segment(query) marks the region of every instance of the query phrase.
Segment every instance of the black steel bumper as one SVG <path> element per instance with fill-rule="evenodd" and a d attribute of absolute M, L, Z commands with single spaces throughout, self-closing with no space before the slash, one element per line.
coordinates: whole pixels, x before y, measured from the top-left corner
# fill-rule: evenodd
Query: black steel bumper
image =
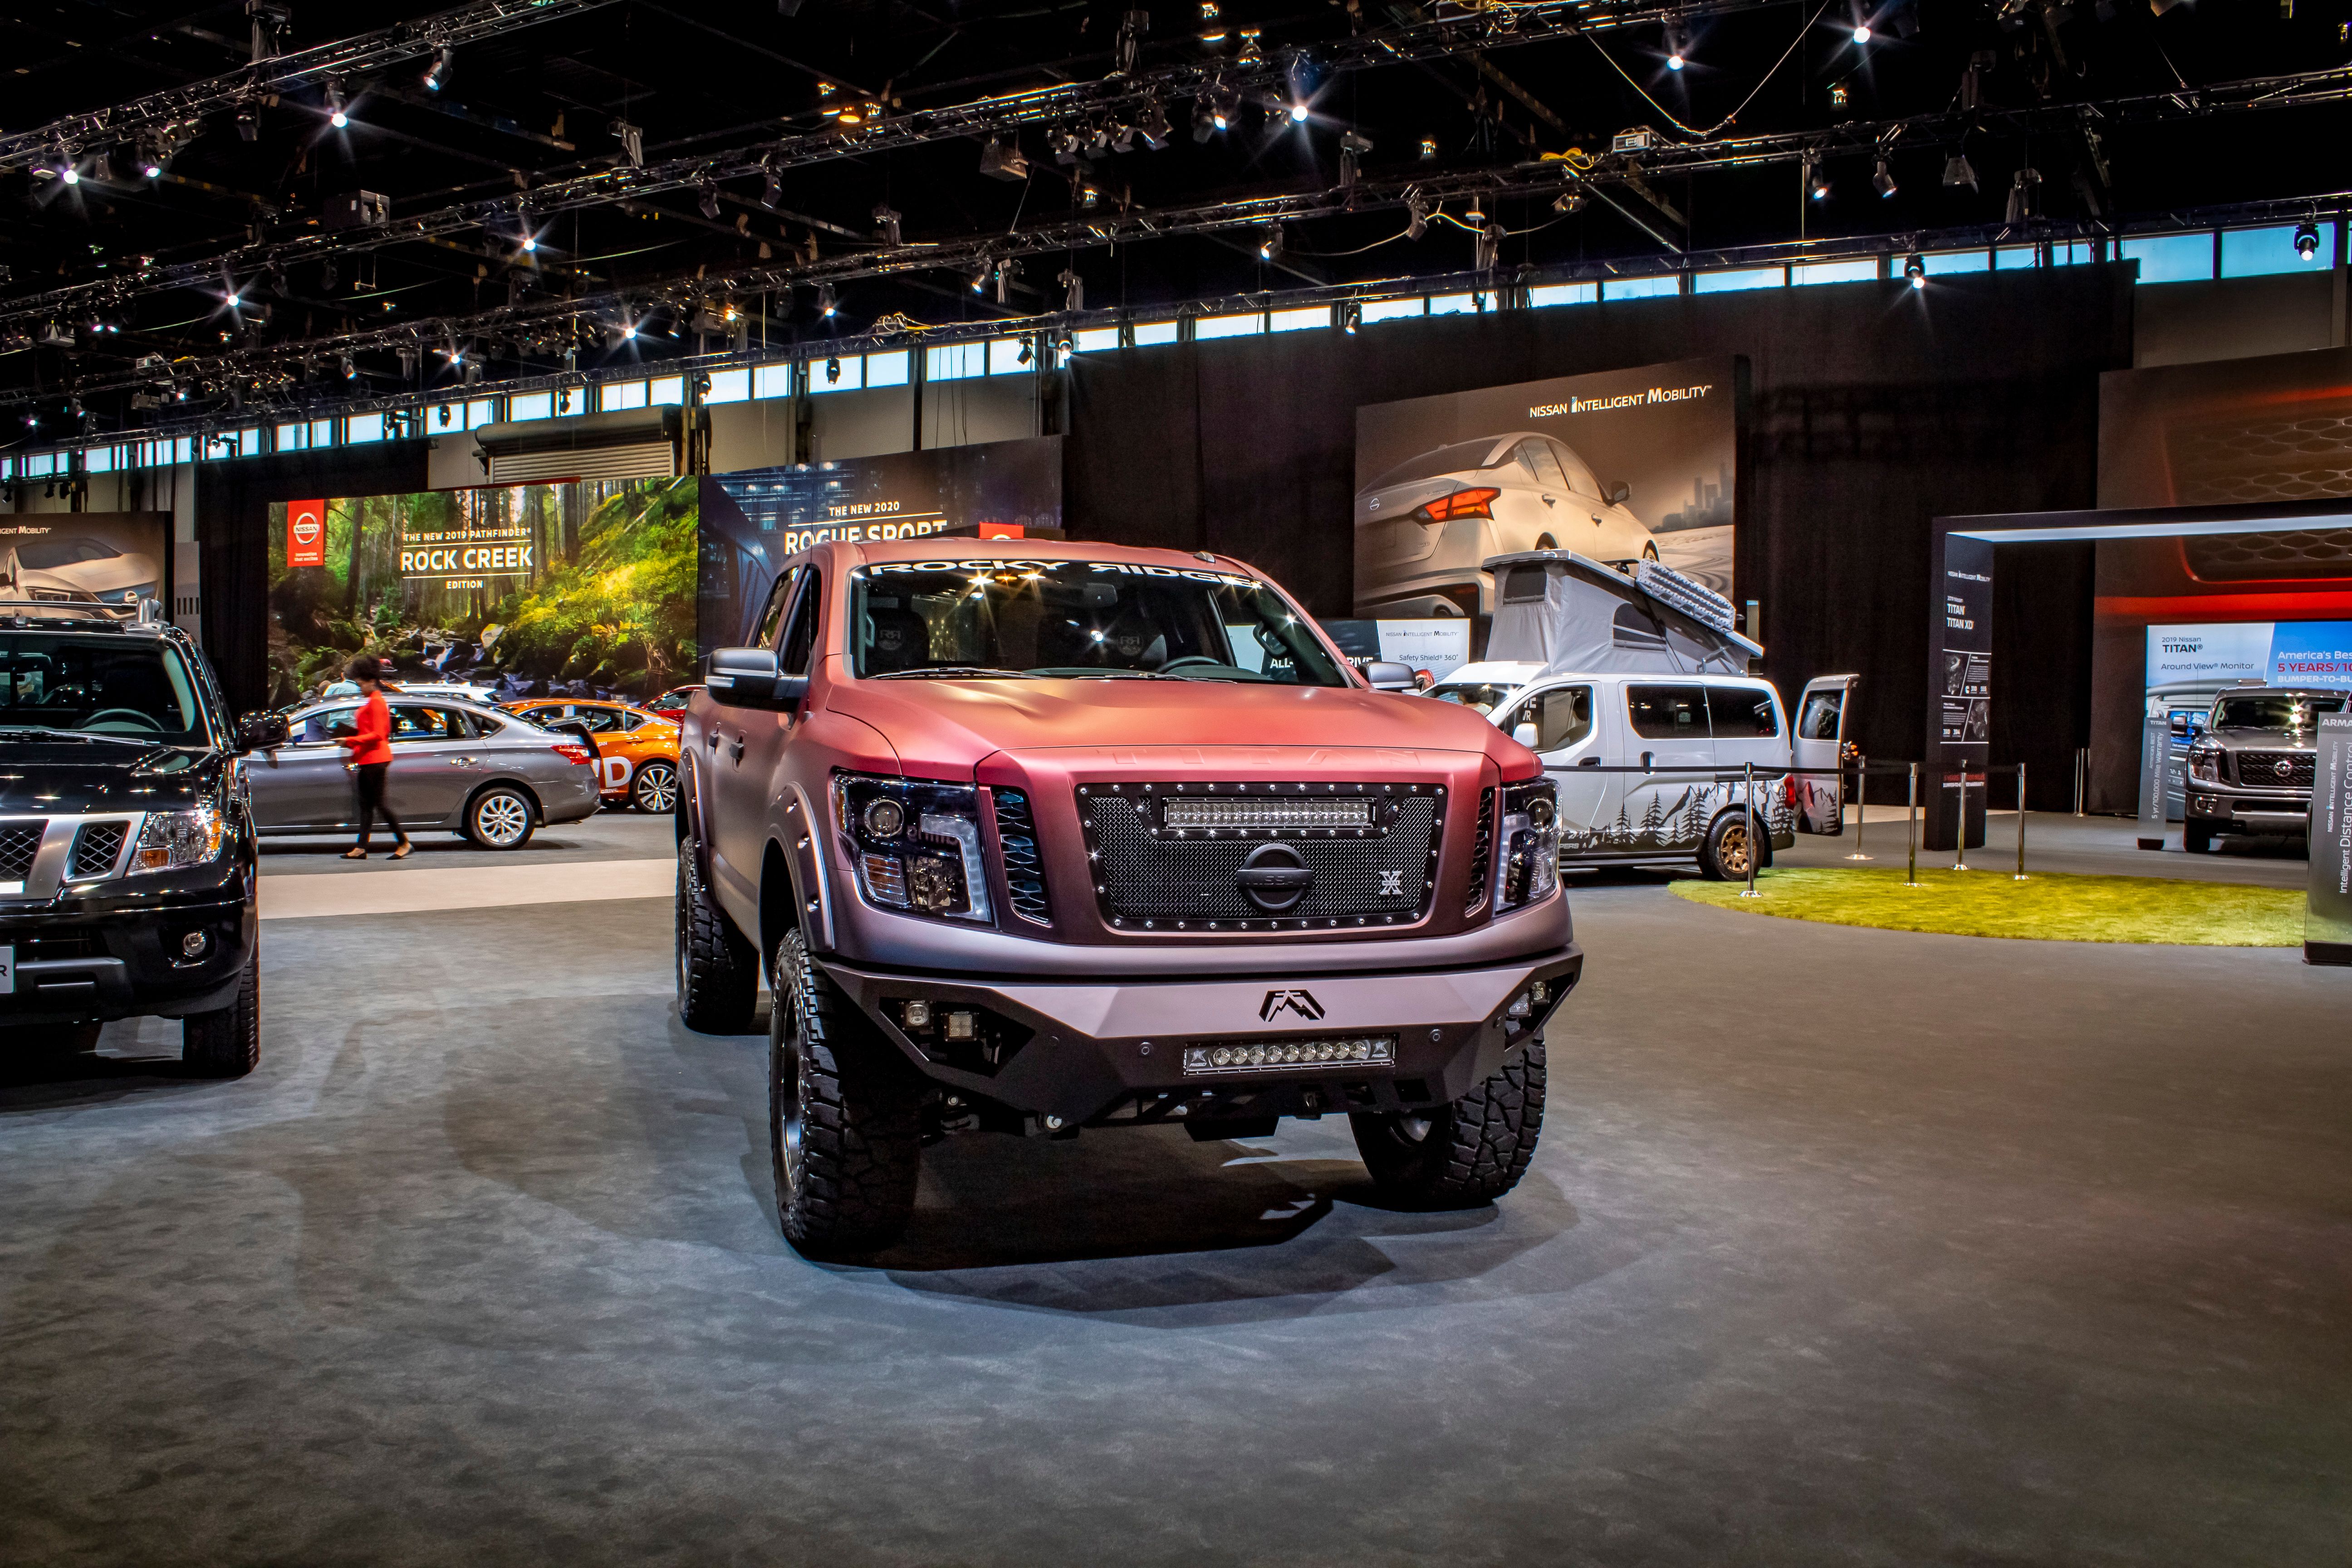
<path fill-rule="evenodd" d="M 216 1010 L 234 1002 L 241 973 L 257 941 L 257 915 L 247 876 L 240 873 L 209 888 L 154 888 L 67 901 L 33 912 L 0 911 L 0 945 L 14 948 L 13 985 L 0 995 L 0 1027 L 110 1020 L 146 1016 L 174 1017 Z M 191 935 L 201 935 L 200 951 L 191 955 L 184 947 Z"/>
<path fill-rule="evenodd" d="M 919 1068 L 933 1080 L 1063 1126 L 1115 1117 L 1131 1120 L 1398 1109 L 1456 1100 L 1537 1037 L 1581 974 L 1582 952 L 1571 942 L 1549 951 L 1471 969 L 1136 978 L 1080 982 L 883 971 L 820 957 L 824 970 Z M 968 1009 L 994 1035 L 997 1059 L 984 1059 L 971 1047 L 901 1026 L 908 1001 L 926 1003 L 934 1017 Z M 1388 1060 L 1364 1060 L 1354 1047 L 1384 1041 Z M 1230 1060 L 1213 1064 L 1194 1056 L 1218 1049 Z"/>

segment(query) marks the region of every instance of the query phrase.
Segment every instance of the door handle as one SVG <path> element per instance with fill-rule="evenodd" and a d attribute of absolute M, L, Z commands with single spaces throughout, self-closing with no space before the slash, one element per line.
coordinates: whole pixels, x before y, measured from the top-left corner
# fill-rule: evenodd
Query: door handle
<path fill-rule="evenodd" d="M 1644 770 L 1650 770 L 1654 765 L 1654 752 L 1645 751 L 1641 753 L 1641 763 Z"/>
<path fill-rule="evenodd" d="M 719 734 L 714 729 L 706 735 L 706 745 L 709 750 L 715 752 L 720 743 Z"/>
<path fill-rule="evenodd" d="M 1586 756 L 1579 760 L 1576 765 L 1581 767 L 1598 767 L 1600 763 L 1599 756 Z"/>
<path fill-rule="evenodd" d="M 1541 497 L 1547 506 L 1552 506 L 1557 504 L 1556 497 L 1547 494 Z"/>
<path fill-rule="evenodd" d="M 746 742 L 741 736 L 730 739 L 730 747 L 731 760 L 740 764 L 746 751 Z"/>

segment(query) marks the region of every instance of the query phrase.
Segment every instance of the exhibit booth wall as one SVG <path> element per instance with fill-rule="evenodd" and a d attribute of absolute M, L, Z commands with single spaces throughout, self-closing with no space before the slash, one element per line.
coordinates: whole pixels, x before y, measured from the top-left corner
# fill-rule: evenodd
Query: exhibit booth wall
<path fill-rule="evenodd" d="M 1346 616 L 1355 601 L 1351 527 L 1358 405 L 1570 374 L 1717 355 L 1746 355 L 1752 387 L 1734 597 L 1759 600 L 1765 671 L 1786 689 L 1820 672 L 1861 672 L 1853 739 L 1873 754 L 1898 759 L 1917 753 L 1919 699 L 1927 680 L 1924 594 L 1937 514 L 2087 508 L 2095 500 L 2099 373 L 2131 363 L 2133 268 L 2116 265 L 1940 277 L 1921 291 L 1892 280 L 1383 321 L 1355 334 L 1309 331 L 1076 357 L 1065 492 L 1072 533 L 1119 542 L 1219 551 L 1248 560 L 1290 587 L 1318 616 Z M 2087 726 L 2085 680 L 2091 550 L 2037 553 L 2032 570 L 2005 574 L 1997 608 L 1991 754 L 2032 763 L 2036 804 L 2071 805 L 2071 757 Z"/>

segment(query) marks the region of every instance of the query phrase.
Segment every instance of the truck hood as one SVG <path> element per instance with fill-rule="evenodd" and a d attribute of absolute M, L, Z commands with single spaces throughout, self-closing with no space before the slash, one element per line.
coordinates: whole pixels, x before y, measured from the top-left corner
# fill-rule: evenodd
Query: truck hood
<path fill-rule="evenodd" d="M 133 746 L 103 740 L 0 740 L 0 814 L 19 816 L 117 811 L 131 812 L 173 808 L 215 795 L 225 760 L 209 752 L 163 746 Z"/>
<path fill-rule="evenodd" d="M 1207 746 L 1402 749 L 1485 754 L 1512 775 L 1532 774 L 1539 767 L 1533 755 L 1472 711 L 1429 699 L 1351 689 L 1179 680 L 912 679 L 835 684 L 825 706 L 873 727 L 891 742 L 909 775 L 968 779 L 980 761 L 995 752 L 1030 752 L 1058 748 Z"/>

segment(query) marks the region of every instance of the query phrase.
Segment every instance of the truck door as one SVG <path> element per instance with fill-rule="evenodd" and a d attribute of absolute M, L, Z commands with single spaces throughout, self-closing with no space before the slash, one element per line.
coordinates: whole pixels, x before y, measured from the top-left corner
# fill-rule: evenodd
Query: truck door
<path fill-rule="evenodd" d="M 1859 677 L 1835 674 L 1809 680 L 1801 695 L 1792 741 L 1792 761 L 1799 769 L 1840 767 L 1845 739 L 1846 710 Z M 1843 834 L 1843 773 L 1799 773 L 1798 778 L 1798 831 L 1826 836 Z"/>
<path fill-rule="evenodd" d="M 700 782 L 711 791 L 713 809 L 705 813 L 702 825 L 709 834 L 714 883 L 740 924 L 748 915 L 755 923 L 760 901 L 759 883 L 772 813 L 773 785 L 781 772 L 783 745 L 799 721 L 799 713 L 718 705 L 697 766 Z M 782 674 L 809 674 L 822 595 L 821 579 L 814 567 L 796 570 L 787 603 L 772 635 Z"/>
<path fill-rule="evenodd" d="M 1696 682 L 1629 682 L 1623 689 L 1632 754 L 1626 761 L 1648 768 L 1682 771 L 1616 775 L 1625 782 L 1618 810 L 1606 826 L 1607 847 L 1629 853 L 1693 850 L 1705 832 L 1714 804 L 1726 793 L 1711 777 L 1718 763 L 1711 737 L 1705 689 Z"/>

